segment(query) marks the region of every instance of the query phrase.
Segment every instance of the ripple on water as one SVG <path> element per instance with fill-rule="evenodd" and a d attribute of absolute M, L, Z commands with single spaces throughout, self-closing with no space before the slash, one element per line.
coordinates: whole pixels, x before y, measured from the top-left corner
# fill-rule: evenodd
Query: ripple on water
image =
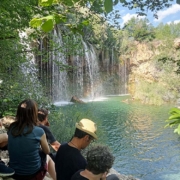
<path fill-rule="evenodd" d="M 98 129 L 102 130 L 103 134 L 98 138 L 100 143 L 107 144 L 110 148 L 116 158 L 115 160 L 114 167 L 120 173 L 128 175 L 132 175 L 143 180 L 180 180 L 180 175 L 179 171 L 180 163 L 180 140 L 178 137 L 178 135 L 173 133 L 173 129 L 167 128 L 163 128 L 166 124 L 165 120 L 169 117 L 168 111 L 173 107 L 167 106 L 152 106 L 144 105 L 134 102 L 132 104 L 128 104 L 122 103 L 123 97 L 109 97 L 104 101 L 99 101 L 83 104 L 80 110 L 82 114 L 87 111 L 92 113 L 95 120 L 99 124 Z"/>
<path fill-rule="evenodd" d="M 109 104 L 104 106 L 100 111 L 98 108 L 98 113 L 102 122 L 102 126 L 105 130 L 106 134 L 108 138 L 106 143 L 111 147 L 116 158 L 115 161 L 115 167 L 120 173 L 127 174 L 131 174 L 141 179 L 148 180 L 165 180 L 162 178 L 174 178 L 175 176 L 180 178 L 179 174 L 175 175 L 178 171 L 178 167 L 180 166 L 180 144 L 176 134 L 174 134 L 172 129 L 164 129 L 165 121 L 168 117 L 168 112 L 170 109 L 170 107 L 160 107 L 141 105 L 137 104 L 129 105 L 124 106 L 113 101 L 114 105 L 109 102 Z"/>

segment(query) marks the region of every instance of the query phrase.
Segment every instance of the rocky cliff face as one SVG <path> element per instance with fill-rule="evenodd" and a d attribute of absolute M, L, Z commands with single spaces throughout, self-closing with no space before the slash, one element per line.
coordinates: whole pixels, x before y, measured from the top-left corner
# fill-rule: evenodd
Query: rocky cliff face
<path fill-rule="evenodd" d="M 128 92 L 132 95 L 134 99 L 137 99 L 146 104 L 153 104 L 158 105 L 169 102 L 171 103 L 176 101 L 177 98 L 179 98 L 180 91 L 179 87 L 180 83 L 178 81 L 179 75 L 176 74 L 175 71 L 177 68 L 174 63 L 170 62 L 163 63 L 159 61 L 160 57 L 164 57 L 164 55 L 169 56 L 169 53 L 164 52 L 167 47 L 161 41 L 155 41 L 150 43 L 142 43 L 134 42 L 131 44 L 131 48 L 130 53 L 124 55 L 120 58 L 123 59 L 130 60 L 128 86 Z M 171 52 L 177 53 L 177 49 L 176 51 L 171 50 L 175 48 L 174 46 L 168 51 Z M 176 48 L 178 43 L 176 42 Z"/>

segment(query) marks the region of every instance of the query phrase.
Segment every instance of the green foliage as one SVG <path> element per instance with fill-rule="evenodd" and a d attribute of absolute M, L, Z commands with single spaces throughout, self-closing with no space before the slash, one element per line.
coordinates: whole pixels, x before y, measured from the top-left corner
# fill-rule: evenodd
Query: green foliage
<path fill-rule="evenodd" d="M 36 72 L 36 68 L 33 63 L 33 56 L 34 48 L 29 48 L 32 36 L 28 38 L 23 36 L 22 32 L 29 27 L 29 22 L 35 14 L 39 14 L 40 10 L 37 5 L 37 1 L 35 0 L 30 1 L 26 0 L 18 1 L 12 0 L 11 2 L 7 1 L 1 1 L 0 12 L 0 32 L 1 30 L 0 39 L 0 83 L 0 117 L 7 115 L 15 115 L 18 104 L 23 100 L 27 98 L 31 98 L 35 100 L 40 104 L 49 104 L 49 99 L 43 97 L 43 88 L 38 81 Z"/>
<path fill-rule="evenodd" d="M 39 28 L 45 32 L 50 32 L 57 23 L 58 25 L 57 21 L 61 22 L 62 20 L 61 14 L 63 16 L 64 24 L 67 24 L 69 20 L 67 17 L 68 14 L 72 14 L 77 15 L 82 13 L 79 12 L 81 12 L 80 8 L 85 9 L 89 9 L 87 10 L 91 13 L 87 14 L 82 14 L 81 17 L 82 17 L 87 21 L 92 15 L 93 14 L 99 15 L 102 17 L 107 17 L 108 13 L 112 12 L 113 10 L 113 6 L 118 4 L 119 3 L 120 3 L 124 6 L 128 7 L 130 9 L 138 9 L 137 13 L 142 16 L 147 14 L 143 13 L 147 10 L 146 9 L 150 10 L 155 13 L 153 14 L 156 16 L 157 11 L 164 8 L 165 7 L 169 7 L 171 4 L 171 0 L 159 0 L 155 2 L 147 0 L 145 1 L 134 1 L 134 0 L 129 2 L 125 1 L 114 0 L 83 0 L 85 1 L 79 0 L 39 0 L 39 5 L 43 7 L 41 8 L 42 12 L 46 12 L 46 14 L 41 13 L 41 17 L 37 17 L 33 19 L 30 24 L 32 28 L 33 26 L 34 28 L 34 24 Z M 73 32 L 79 32 L 81 33 L 84 26 L 84 24 L 81 24 L 81 21 L 77 21 L 70 24 L 69 27 Z M 56 21 L 54 20 L 53 15 L 51 21 L 49 18 L 47 21 L 47 17 L 53 14 L 59 14 L 59 16 L 56 16 Z M 118 11 L 116 11 L 116 18 L 118 15 Z M 114 21 L 114 25 L 118 22 Z M 43 19 L 46 21 L 41 21 Z M 39 21 L 40 21 L 42 22 L 40 24 Z"/>
<path fill-rule="evenodd" d="M 50 127 L 53 133 L 57 139 L 61 142 L 66 142 L 70 140 L 74 133 L 75 127 L 75 123 L 86 117 L 86 118 L 91 119 L 97 119 L 97 117 L 94 117 L 92 108 L 87 105 L 84 106 L 83 104 L 79 104 L 75 105 L 71 105 L 59 107 L 51 106 L 50 110 L 49 119 L 51 124 Z M 102 132 L 99 128 L 98 130 L 98 134 L 99 136 Z M 99 126 L 99 124 L 96 125 Z"/>
<path fill-rule="evenodd" d="M 155 35 L 156 39 L 163 40 L 169 40 L 180 37 L 180 30 L 179 32 L 180 27 L 180 23 L 174 24 L 176 23 L 166 24 L 160 23 L 155 29 Z"/>
<path fill-rule="evenodd" d="M 176 49 L 174 45 L 174 40 L 180 36 L 179 27 L 180 29 L 180 23 L 176 24 L 172 23 L 170 25 L 164 24 L 166 25 L 160 24 L 155 30 L 155 36 L 157 40 L 162 40 L 158 42 L 161 44 L 158 47 L 159 54 L 155 57 L 160 61 L 167 64 L 167 65 L 170 63 L 174 63 L 174 66 L 170 71 L 176 72 L 178 75 L 180 72 L 180 53 L 179 49 Z"/>
<path fill-rule="evenodd" d="M 134 40 L 141 42 L 144 41 L 151 41 L 155 38 L 154 33 L 154 29 L 152 25 L 151 25 L 147 19 L 132 18 L 132 19 L 128 21 L 125 25 L 123 29 L 124 30 L 128 32 L 129 37 L 134 38 Z"/>
<path fill-rule="evenodd" d="M 133 97 L 136 99 L 140 100 L 143 104 L 160 105 L 162 105 L 164 103 L 163 96 L 166 96 L 167 91 L 166 91 L 165 87 L 161 86 L 163 85 L 159 83 L 153 83 L 147 82 L 140 78 L 138 78 L 138 82 L 139 82 L 137 86 L 136 87 L 136 91 Z"/>
<path fill-rule="evenodd" d="M 105 11 L 108 13 L 112 11 L 113 9 L 113 1 L 111 0 L 105 0 L 104 3 Z"/>
<path fill-rule="evenodd" d="M 53 29 L 55 25 L 56 24 L 57 24 L 61 23 L 66 22 L 66 17 L 62 15 L 56 14 L 52 14 L 54 15 L 45 16 L 47 17 L 37 18 L 33 18 L 30 22 L 30 26 L 34 28 L 36 28 L 40 27 L 44 32 L 48 32 L 52 30 L 53 30 Z"/>
<path fill-rule="evenodd" d="M 168 119 L 165 121 L 169 123 L 164 127 L 174 127 L 175 126 L 176 127 L 174 131 L 174 133 L 178 133 L 180 136 L 180 109 L 178 108 L 172 108 L 170 111 L 170 115 Z"/>
<path fill-rule="evenodd" d="M 38 1 L 39 5 L 44 6 L 51 6 L 54 1 L 55 0 L 40 0 Z"/>
<path fill-rule="evenodd" d="M 30 0 L 32 1 L 26 0 L 18 1 L 14 0 L 8 1 L 3 0 L 2 2 L 1 0 L 0 13 L 0 25 L 1 23 L 0 29 L 1 33 L 0 35 L 0 39 L 13 38 L 17 35 L 18 31 L 18 30 L 26 28 L 29 26 L 29 22 L 31 18 L 32 18 L 34 14 L 39 13 L 39 10 L 37 6 L 37 1 L 35 0 Z"/>
<path fill-rule="evenodd" d="M 139 15 L 143 15 L 144 16 L 148 10 L 153 12 L 154 17 L 158 18 L 157 17 L 157 12 L 162 9 L 167 8 L 171 6 L 173 0 L 159 0 L 153 1 L 145 0 L 143 1 L 135 0 L 128 2 L 125 0 L 120 0 L 120 2 L 121 2 L 123 6 L 128 7 L 130 9 L 136 9 L 136 8 L 138 9 L 138 13 Z"/>
<path fill-rule="evenodd" d="M 160 56 L 154 56 L 154 59 L 149 61 L 149 62 L 142 63 L 139 69 L 134 70 L 136 82 L 134 85 L 129 84 L 129 89 L 131 89 L 133 94 L 134 99 L 139 99 L 142 103 L 146 104 L 159 105 L 166 103 L 174 103 L 179 97 L 180 88 L 179 76 L 174 72 L 177 68 L 176 63 L 175 65 L 172 61 L 168 61 L 165 63 L 158 61 L 159 57 Z M 162 47 L 163 52 L 167 54 L 169 51 L 170 53 L 170 47 L 168 50 L 164 48 L 164 51 Z M 145 68 L 147 69 L 146 73 L 142 76 L 143 72 Z M 130 53 L 136 51 L 132 49 Z M 152 42 L 153 45 L 156 42 Z M 133 77 L 131 74 L 131 78 Z M 147 51 L 149 51 L 148 48 Z"/>

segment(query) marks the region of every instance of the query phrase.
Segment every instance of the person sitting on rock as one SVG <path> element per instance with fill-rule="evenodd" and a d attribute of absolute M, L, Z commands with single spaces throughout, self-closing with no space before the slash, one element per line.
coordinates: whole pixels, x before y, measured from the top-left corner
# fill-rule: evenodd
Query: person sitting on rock
<path fill-rule="evenodd" d="M 0 150 L 6 150 L 7 148 L 8 138 L 8 134 L 7 136 L 6 130 L 5 132 L 3 128 L 2 130 L 2 123 L 0 119 Z M 1 159 L 0 157 L 0 177 L 5 177 L 13 175 L 15 172 L 13 169 L 5 165 L 5 164 Z"/>
<path fill-rule="evenodd" d="M 41 127 L 44 131 L 46 135 L 46 138 L 51 147 L 56 151 L 58 150 L 61 144 L 57 141 L 50 130 L 48 126 L 50 125 L 49 121 L 48 120 L 48 110 L 43 108 L 39 109 L 38 110 L 38 123 L 39 127 Z M 54 160 L 56 153 L 50 153 L 51 158 Z"/>
<path fill-rule="evenodd" d="M 74 174 L 71 179 L 72 180 L 111 180 L 118 180 L 119 178 L 114 174 L 112 174 L 108 176 L 107 175 L 109 171 L 112 166 L 114 161 L 114 157 L 113 156 L 110 152 L 107 146 L 102 146 L 98 145 L 93 147 L 87 152 L 87 165 L 85 170 L 83 169 L 81 169 Z"/>
<path fill-rule="evenodd" d="M 46 109 L 40 108 L 42 109 L 38 109 L 38 121 L 39 127 L 40 127 L 45 131 L 47 140 L 51 147 L 56 151 L 58 150 L 61 144 L 56 140 L 54 136 L 50 130 L 48 126 L 50 126 L 50 124 L 48 120 L 48 110 Z"/>
<path fill-rule="evenodd" d="M 61 145 L 57 152 L 55 159 L 55 167 L 57 176 L 57 180 L 70 180 L 73 174 L 77 171 L 81 169 L 85 169 L 86 165 L 86 161 L 84 157 L 83 157 L 81 153 L 81 149 L 85 149 L 94 139 L 98 139 L 96 133 L 97 129 L 96 124 L 92 121 L 88 119 L 83 119 L 78 123 L 76 123 L 76 127 L 74 135 L 72 139 L 67 143 L 61 144 Z"/>
<path fill-rule="evenodd" d="M 9 162 L 9 166 L 16 171 L 12 177 L 17 180 L 36 180 L 34 179 L 42 180 L 48 171 L 52 179 L 56 180 L 56 175 L 53 160 L 46 154 L 50 154 L 50 150 L 47 142 L 45 133 L 43 129 L 37 126 L 38 114 L 38 110 L 36 102 L 30 99 L 28 99 L 21 102 L 18 106 L 16 116 L 16 120 L 10 126 L 8 132 L 8 140 Z"/>

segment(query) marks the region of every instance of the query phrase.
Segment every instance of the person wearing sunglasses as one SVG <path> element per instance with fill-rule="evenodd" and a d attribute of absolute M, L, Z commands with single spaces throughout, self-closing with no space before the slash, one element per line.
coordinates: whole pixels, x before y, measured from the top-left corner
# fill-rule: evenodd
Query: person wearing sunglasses
<path fill-rule="evenodd" d="M 72 175 L 76 172 L 81 169 L 85 169 L 87 164 L 85 159 L 81 153 L 81 150 L 86 148 L 93 140 L 97 139 L 97 137 L 96 133 L 97 129 L 96 124 L 92 121 L 88 119 L 83 119 L 76 123 L 76 127 L 75 132 L 71 140 L 67 143 L 61 144 L 61 145 L 57 152 L 55 159 L 55 166 L 57 178 L 57 180 L 71 180 Z"/>

